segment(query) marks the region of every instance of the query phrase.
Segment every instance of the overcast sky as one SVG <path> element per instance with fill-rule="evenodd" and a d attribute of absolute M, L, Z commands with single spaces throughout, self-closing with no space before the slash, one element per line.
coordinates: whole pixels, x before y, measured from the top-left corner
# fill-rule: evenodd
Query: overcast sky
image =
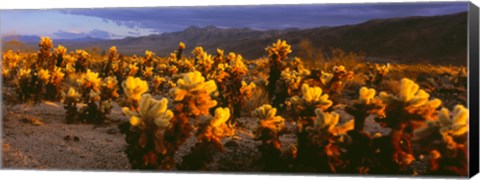
<path fill-rule="evenodd" d="M 250 6 L 212 6 L 190 7 L 159 7 L 137 8 L 107 8 L 85 9 L 19 10 L 0 10 L 0 27 L 1 35 L 47 35 L 52 37 L 65 39 L 80 38 L 88 36 L 97 38 L 112 39 L 123 38 L 129 36 L 141 36 L 166 32 L 180 31 L 191 26 L 203 27 L 208 25 L 212 25 L 224 28 L 241 28 L 246 27 L 259 30 L 276 29 L 282 29 L 294 27 L 299 28 L 307 28 L 325 26 L 335 26 L 360 23 L 371 19 L 412 16 L 428 16 L 457 13 L 468 10 L 468 2 L 448 2 L 428 3 L 422 2 L 420 3 L 381 3 L 359 4 L 326 4 L 304 5 L 272 5 Z"/>

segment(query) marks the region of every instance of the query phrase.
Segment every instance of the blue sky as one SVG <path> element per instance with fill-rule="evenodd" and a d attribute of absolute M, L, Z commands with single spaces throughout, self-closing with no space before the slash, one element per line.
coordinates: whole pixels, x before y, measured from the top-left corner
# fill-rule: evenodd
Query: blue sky
<path fill-rule="evenodd" d="M 156 7 L 134 8 L 111 8 L 77 9 L 26 10 L 0 10 L 0 31 L 2 36 L 11 35 L 47 35 L 53 38 L 64 39 L 81 38 L 87 36 L 106 39 L 116 39 L 131 36 L 141 36 L 166 32 L 180 31 L 191 26 L 197 26 L 202 27 L 210 25 L 226 28 L 241 28 L 246 27 L 260 30 L 293 28 L 308 28 L 324 26 L 335 26 L 360 23 L 371 19 L 414 16 L 429 16 L 456 13 L 466 11 L 468 7 L 468 2 L 447 2 L 423 3 L 380 3 L 358 4 L 332 4 L 286 5 L 233 6 L 208 6 L 186 7 Z"/>

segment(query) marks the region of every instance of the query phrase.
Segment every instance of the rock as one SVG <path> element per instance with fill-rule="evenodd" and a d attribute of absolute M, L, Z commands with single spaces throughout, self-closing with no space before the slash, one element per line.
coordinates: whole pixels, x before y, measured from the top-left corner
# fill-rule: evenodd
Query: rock
<path fill-rule="evenodd" d="M 44 124 L 41 120 L 40 118 L 32 117 L 26 116 L 28 117 L 23 117 L 22 120 L 24 123 L 29 123 L 36 126 L 39 126 Z"/>
<path fill-rule="evenodd" d="M 112 128 L 108 130 L 107 133 L 108 134 L 117 134 L 118 132 L 119 131 L 115 128 Z"/>
<path fill-rule="evenodd" d="M 64 137 L 65 142 L 66 141 L 70 141 L 71 140 L 71 136 L 69 135 L 68 135 Z"/>
<path fill-rule="evenodd" d="M 225 147 L 233 148 L 238 147 L 239 147 L 239 146 L 238 142 L 234 141 L 228 141 L 230 142 L 225 143 Z"/>

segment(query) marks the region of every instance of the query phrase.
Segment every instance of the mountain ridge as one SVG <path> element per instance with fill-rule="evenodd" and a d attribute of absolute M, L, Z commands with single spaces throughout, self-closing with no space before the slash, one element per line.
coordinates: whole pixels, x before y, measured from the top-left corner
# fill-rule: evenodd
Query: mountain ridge
<path fill-rule="evenodd" d="M 178 42 L 184 42 L 187 46 L 186 55 L 190 56 L 189 52 L 196 46 L 202 46 L 208 53 L 214 53 L 217 48 L 223 49 L 227 52 L 236 52 L 248 59 L 253 59 L 266 56 L 265 47 L 270 45 L 278 39 L 284 39 L 291 45 L 294 52 L 291 56 L 302 56 L 304 49 L 300 48 L 301 43 L 307 42 L 315 52 L 326 51 L 332 48 L 339 48 L 346 51 L 363 52 L 370 57 L 395 59 L 399 62 L 406 63 L 420 63 L 443 64 L 466 65 L 467 51 L 467 12 L 446 15 L 401 17 L 395 18 L 373 19 L 357 24 L 328 27 L 320 27 L 304 29 L 290 28 L 279 30 L 256 30 L 249 28 L 222 28 L 211 25 L 202 27 L 191 26 L 181 31 L 164 33 L 138 37 L 129 37 L 121 39 L 107 40 L 77 41 L 53 41 L 57 44 L 59 43 L 71 49 L 96 47 L 105 51 L 111 46 L 117 46 L 118 51 L 125 54 L 143 54 L 146 50 L 150 50 L 161 56 L 166 56 L 177 48 Z"/>

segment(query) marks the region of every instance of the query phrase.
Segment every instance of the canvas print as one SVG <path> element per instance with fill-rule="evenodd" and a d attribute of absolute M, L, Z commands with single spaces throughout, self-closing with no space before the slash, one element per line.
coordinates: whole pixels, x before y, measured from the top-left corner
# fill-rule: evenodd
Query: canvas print
<path fill-rule="evenodd" d="M 468 150 L 469 114 L 467 91 L 468 2 L 420 2 L 416 3 L 371 3 L 172 7 L 12 10 L 1 10 L 2 136 L 1 167 L 5 169 L 98 171 L 193 172 L 219 173 L 224 172 L 306 174 L 425 176 L 445 176 L 464 177 L 468 175 L 469 154 Z"/>

